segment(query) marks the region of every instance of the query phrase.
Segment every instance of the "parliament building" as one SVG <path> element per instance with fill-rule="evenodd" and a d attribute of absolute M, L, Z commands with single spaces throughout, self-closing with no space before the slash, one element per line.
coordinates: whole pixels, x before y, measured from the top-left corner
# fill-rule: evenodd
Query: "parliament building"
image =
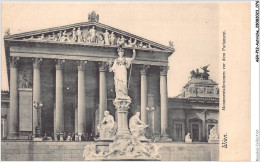
<path fill-rule="evenodd" d="M 210 129 L 218 126 L 219 98 L 218 84 L 209 78 L 207 71 L 204 66 L 204 73 L 196 72 L 191 73 L 191 79 L 183 88 L 182 92 L 178 97 L 168 98 L 167 77 L 169 67 L 168 59 L 175 51 L 171 41 L 168 46 L 157 43 L 99 22 L 99 15 L 93 11 L 88 16 L 88 21 L 80 23 L 11 35 L 8 30 L 4 37 L 4 44 L 6 59 L 9 88 L 9 92 L 2 92 L 1 108 L 2 152 L 2 160 L 82 160 L 82 151 L 87 142 L 94 141 L 98 133 L 97 126 L 104 117 L 104 111 L 108 110 L 117 122 L 117 114 L 113 102 L 116 97 L 113 72 L 109 72 L 109 66 L 116 57 L 118 48 L 123 47 L 125 58 L 132 58 L 134 49 L 137 54 L 127 72 L 127 80 L 128 94 L 131 100 L 128 112 L 128 119 L 137 112 L 141 112 L 140 119 L 149 126 L 145 131 L 146 137 L 152 141 L 162 145 L 160 152 L 163 160 L 218 160 L 218 144 L 211 144 L 207 143 L 209 136 Z M 185 136 L 189 132 L 191 136 L 192 142 L 200 143 L 194 148 L 189 144 L 184 143 Z M 194 154 L 183 153 L 187 149 L 194 149 Z M 76 135 L 81 137 L 82 142 L 74 142 Z M 67 142 L 68 135 L 73 136 L 72 142 Z M 53 150 L 53 154 L 48 152 Z"/>
<path fill-rule="evenodd" d="M 157 43 L 123 31 L 106 25 L 99 22 L 99 15 L 93 12 L 89 15 L 89 21 L 87 22 L 12 35 L 6 34 L 4 41 L 8 70 L 8 77 L 10 89 L 10 108 L 8 122 L 8 132 L 7 139 L 26 139 L 31 133 L 33 137 L 38 136 L 42 136 L 46 133 L 49 136 L 62 133 L 82 133 L 88 136 L 97 134 L 96 126 L 103 117 L 104 110 L 108 110 L 116 118 L 113 102 L 115 95 L 115 89 L 113 79 L 113 73 L 109 72 L 107 66 L 109 61 L 117 57 L 117 52 L 118 46 L 123 46 L 125 53 L 125 57 L 132 57 L 132 51 L 136 48 L 136 57 L 128 73 L 128 78 L 129 95 L 132 100 L 128 116 L 130 117 L 136 112 L 141 112 L 141 120 L 148 124 L 148 108 L 153 108 L 154 116 L 150 122 L 151 126 L 150 137 L 154 134 L 161 135 L 166 135 L 168 108 L 167 82 L 168 58 L 174 52 L 174 48 L 170 46 L 165 46 Z"/>

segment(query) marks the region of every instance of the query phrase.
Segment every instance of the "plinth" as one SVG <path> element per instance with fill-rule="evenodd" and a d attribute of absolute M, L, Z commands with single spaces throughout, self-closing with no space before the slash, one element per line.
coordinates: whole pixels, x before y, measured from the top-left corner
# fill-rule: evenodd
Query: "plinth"
<path fill-rule="evenodd" d="M 210 139 L 209 138 L 208 143 L 219 143 L 219 139 Z"/>
<path fill-rule="evenodd" d="M 122 136 L 127 134 L 131 134 L 130 133 L 128 126 L 128 112 L 129 106 L 131 103 L 131 99 L 125 99 L 117 98 L 113 101 L 113 105 L 114 104 L 117 111 L 117 121 L 118 127 L 116 135 L 118 138 L 118 136 Z"/>

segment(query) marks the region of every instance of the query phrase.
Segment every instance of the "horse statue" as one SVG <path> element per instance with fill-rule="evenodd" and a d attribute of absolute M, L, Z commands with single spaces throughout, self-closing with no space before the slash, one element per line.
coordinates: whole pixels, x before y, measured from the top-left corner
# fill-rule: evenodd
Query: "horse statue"
<path fill-rule="evenodd" d="M 199 67 L 203 70 L 203 72 L 199 72 L 199 69 L 197 69 L 195 70 L 197 71 L 193 70 L 189 73 L 191 74 L 189 78 L 191 79 L 195 78 L 196 79 L 201 79 L 208 80 L 208 79 L 210 75 L 208 74 L 209 70 L 207 70 L 207 69 L 210 64 L 208 65 L 203 67 Z"/>
<path fill-rule="evenodd" d="M 207 73 L 211 71 L 207 70 L 207 69 L 210 64 L 208 65 L 200 68 L 204 71 L 201 73 L 202 80 L 203 79 L 208 80 L 208 79 L 210 75 Z"/>
<path fill-rule="evenodd" d="M 196 72 L 193 70 L 189 73 L 191 74 L 190 78 L 193 79 L 193 78 L 197 78 Z"/>

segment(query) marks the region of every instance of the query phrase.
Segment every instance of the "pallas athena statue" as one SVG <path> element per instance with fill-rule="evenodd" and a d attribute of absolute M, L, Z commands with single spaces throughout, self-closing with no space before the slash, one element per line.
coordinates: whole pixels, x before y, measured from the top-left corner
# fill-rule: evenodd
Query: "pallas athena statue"
<path fill-rule="evenodd" d="M 117 51 L 118 51 L 118 58 L 116 58 L 113 62 L 112 64 L 112 61 L 109 62 L 110 66 L 109 70 L 110 72 L 114 72 L 114 80 L 116 96 L 116 99 L 121 99 L 126 100 L 124 99 L 130 100 L 130 97 L 128 96 L 127 77 L 127 70 L 130 66 L 135 58 L 136 54 L 135 49 L 133 49 L 133 54 L 132 58 L 128 58 L 124 57 L 124 49 L 121 47 L 119 47 Z"/>

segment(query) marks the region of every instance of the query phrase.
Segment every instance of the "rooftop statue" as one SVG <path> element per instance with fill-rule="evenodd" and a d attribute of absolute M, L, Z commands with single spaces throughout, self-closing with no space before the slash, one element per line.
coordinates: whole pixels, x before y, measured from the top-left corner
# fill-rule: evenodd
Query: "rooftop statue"
<path fill-rule="evenodd" d="M 58 39 L 54 31 L 51 36 L 50 34 L 47 39 L 49 41 L 57 41 Z"/>
<path fill-rule="evenodd" d="M 83 42 L 83 38 L 82 33 L 80 27 L 77 29 L 77 42 Z"/>
<path fill-rule="evenodd" d="M 102 46 L 104 44 L 104 40 L 103 35 L 98 35 L 97 38 L 97 43 L 101 44 Z"/>
<path fill-rule="evenodd" d="M 115 45 L 115 40 L 116 36 L 115 36 L 114 32 L 110 32 L 112 33 L 109 35 L 110 43 L 110 45 Z"/>
<path fill-rule="evenodd" d="M 27 40 L 34 40 L 34 37 L 32 36 Z"/>
<path fill-rule="evenodd" d="M 132 38 L 131 37 L 128 41 L 128 45 L 126 46 L 131 47 L 136 47 L 136 44 L 137 40 L 135 38 L 134 42 L 132 42 Z"/>
<path fill-rule="evenodd" d="M 172 41 L 169 41 L 169 47 L 174 48 L 174 45 Z"/>
<path fill-rule="evenodd" d="M 202 73 L 198 71 L 200 70 L 198 69 L 197 68 L 195 73 L 195 70 L 193 70 L 189 73 L 191 74 L 190 78 L 193 79 L 193 78 L 197 79 L 201 79 L 208 80 L 210 75 L 208 74 L 209 70 L 207 70 L 207 69 L 210 64 L 208 65 L 200 68 L 204 71 Z"/>
<path fill-rule="evenodd" d="M 105 45 L 110 45 L 109 39 L 109 35 L 110 35 L 107 29 L 104 34 L 103 32 L 103 34 L 105 43 Z"/>
<path fill-rule="evenodd" d="M 66 30 L 63 30 L 65 31 L 61 34 L 60 41 L 63 42 L 67 41 L 68 39 Z M 60 33 L 61 33 L 61 32 L 60 31 Z"/>
<path fill-rule="evenodd" d="M 6 28 L 8 29 L 5 29 L 5 36 L 11 35 L 10 34 L 10 28 Z"/>
<path fill-rule="evenodd" d="M 76 42 L 77 38 L 76 32 L 76 28 L 73 28 L 72 33 L 72 37 L 71 41 L 74 42 Z"/>
<path fill-rule="evenodd" d="M 117 40 L 117 45 L 120 46 L 124 46 L 125 44 L 125 39 L 123 35 L 120 36 L 122 37 Z"/>
<path fill-rule="evenodd" d="M 127 70 L 130 66 L 135 58 L 136 54 L 135 49 L 133 49 L 133 54 L 132 58 L 128 58 L 124 57 L 124 49 L 121 47 L 119 47 L 117 51 L 119 56 L 114 60 L 109 62 L 110 66 L 109 70 L 110 72 L 114 72 L 114 80 L 116 96 L 117 99 L 130 99 L 129 95 L 128 97 L 127 77 Z"/>
<path fill-rule="evenodd" d="M 96 43 L 96 33 L 95 26 L 93 26 L 92 29 L 89 30 L 90 38 L 90 42 L 92 43 Z"/>
<path fill-rule="evenodd" d="M 44 34 L 40 34 L 42 35 L 37 38 L 39 40 L 43 40 L 44 38 Z"/>
<path fill-rule="evenodd" d="M 136 47 L 137 40 L 136 38 L 132 44 L 132 47 Z"/>
<path fill-rule="evenodd" d="M 88 16 L 88 21 L 93 21 L 98 22 L 99 20 L 99 14 L 98 14 L 94 11 L 92 11 Z"/>
<path fill-rule="evenodd" d="M 61 41 L 62 32 L 61 30 L 58 34 L 58 38 L 57 41 Z"/>
<path fill-rule="evenodd" d="M 138 45 L 139 48 L 143 48 L 143 43 L 141 41 Z"/>
<path fill-rule="evenodd" d="M 207 69 L 210 64 L 208 65 L 200 68 L 203 70 L 203 74 L 202 72 L 201 76 L 203 79 L 208 80 L 209 76 L 208 72 L 211 72 L 208 70 Z"/>

